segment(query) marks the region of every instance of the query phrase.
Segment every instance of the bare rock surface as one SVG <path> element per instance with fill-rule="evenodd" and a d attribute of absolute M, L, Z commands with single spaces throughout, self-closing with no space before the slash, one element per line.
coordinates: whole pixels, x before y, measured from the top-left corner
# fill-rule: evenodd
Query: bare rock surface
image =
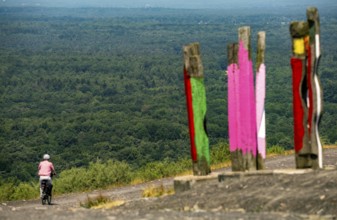
<path fill-rule="evenodd" d="M 75 220 L 90 219 L 210 219 L 317 219 L 337 219 L 337 149 L 325 149 L 324 154 L 324 163 L 327 169 L 297 174 L 246 175 L 225 178 L 221 183 L 216 179 L 211 179 L 198 183 L 190 190 L 172 195 L 158 198 L 141 198 L 142 191 L 151 185 L 173 186 L 173 178 L 164 179 L 137 185 L 87 193 L 71 194 L 60 196 L 53 198 L 53 205 L 47 206 L 42 206 L 39 200 L 7 202 L 0 204 L 0 219 L 8 220 L 25 219 L 71 219 Z M 114 200 L 124 200 L 125 204 L 115 208 L 97 210 L 81 208 L 79 204 L 89 196 L 102 193 Z M 270 170 L 295 168 L 294 155 L 266 159 L 266 168 Z M 225 170 L 220 170 L 216 172 L 228 172 Z"/>

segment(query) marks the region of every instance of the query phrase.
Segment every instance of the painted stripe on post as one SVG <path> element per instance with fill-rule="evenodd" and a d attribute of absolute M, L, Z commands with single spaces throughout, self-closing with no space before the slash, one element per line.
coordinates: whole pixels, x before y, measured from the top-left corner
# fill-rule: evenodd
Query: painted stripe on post
<path fill-rule="evenodd" d="M 237 79 L 236 78 L 239 74 L 238 65 L 234 63 L 228 66 L 228 113 L 229 135 L 229 142 L 230 152 L 235 151 L 239 149 L 238 138 L 238 104 L 236 94 L 237 96 L 236 89 L 236 83 Z"/>
<path fill-rule="evenodd" d="M 320 140 L 318 127 L 322 113 L 323 102 L 323 98 L 322 89 L 319 78 L 318 70 L 318 66 L 321 55 L 320 46 L 320 29 L 319 14 L 317 8 L 313 7 L 309 7 L 307 10 L 307 22 L 309 26 L 308 38 L 310 39 L 308 43 L 307 58 L 309 62 L 307 64 L 307 70 L 311 80 L 308 84 L 310 88 L 312 96 L 310 101 L 311 107 L 311 117 L 308 119 L 310 124 L 310 130 L 311 150 L 313 155 L 317 155 L 317 158 L 313 164 L 313 168 L 323 168 L 323 158 L 322 156 L 323 152 L 321 140 Z"/>
<path fill-rule="evenodd" d="M 293 90 L 293 104 L 294 126 L 294 148 L 297 153 L 303 148 L 303 144 L 304 130 L 303 122 L 304 112 L 302 104 L 301 90 L 301 86 L 303 66 L 303 61 L 302 59 L 292 58 L 291 61 L 292 70 Z"/>
<path fill-rule="evenodd" d="M 197 161 L 197 153 L 195 143 L 195 137 L 194 120 L 192 102 L 192 92 L 190 78 L 187 72 L 186 68 L 184 68 L 184 76 L 185 90 L 186 102 L 188 121 L 190 137 L 190 143 L 191 157 L 193 161 Z"/>
<path fill-rule="evenodd" d="M 201 157 L 197 159 L 199 160 L 203 157 L 205 158 L 208 164 L 210 164 L 209 147 L 209 141 L 206 128 L 206 113 L 207 109 L 206 104 L 206 93 L 204 85 L 204 79 L 202 78 L 191 78 L 192 95 L 193 113 L 194 120 L 195 138 L 195 142 L 198 156 L 200 156 Z"/>
<path fill-rule="evenodd" d="M 265 167 L 264 163 L 266 156 L 266 136 L 265 113 L 265 107 L 266 85 L 266 67 L 264 62 L 265 60 L 265 49 L 266 47 L 265 42 L 266 36 L 266 32 L 260 31 L 258 34 L 257 58 L 257 69 L 255 83 L 255 87 L 256 109 L 256 116 L 257 138 L 257 169 L 264 169 Z"/>
<path fill-rule="evenodd" d="M 265 64 L 262 63 L 259 68 L 256 74 L 256 114 L 258 145 L 258 152 L 262 157 L 264 160 L 266 157 L 266 137 L 265 118 L 265 109 L 264 107 L 266 91 L 265 92 L 266 82 L 266 71 Z"/>
<path fill-rule="evenodd" d="M 240 114 L 241 118 L 240 120 L 241 130 L 239 135 L 242 142 L 242 146 L 241 147 L 243 155 L 250 153 L 255 157 L 257 152 L 256 147 L 256 113 L 254 89 L 254 80 L 253 75 L 252 62 L 249 58 L 249 51 L 245 49 L 244 41 L 239 41 L 239 49 L 238 56 L 240 72 L 239 83 L 240 84 L 239 91 Z"/>

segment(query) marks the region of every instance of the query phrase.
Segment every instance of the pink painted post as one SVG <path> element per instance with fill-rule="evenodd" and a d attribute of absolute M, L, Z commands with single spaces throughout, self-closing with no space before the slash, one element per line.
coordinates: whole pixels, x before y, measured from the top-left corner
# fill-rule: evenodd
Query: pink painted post
<path fill-rule="evenodd" d="M 265 32 L 258 32 L 258 39 L 257 60 L 257 64 L 256 83 L 255 81 L 256 87 L 255 86 L 256 94 L 256 105 L 257 139 L 257 146 L 258 150 L 257 161 L 257 169 L 264 169 L 264 161 L 266 157 L 266 136 L 265 113 L 265 107 L 266 85 L 266 69 L 264 61 L 265 43 Z"/>
<path fill-rule="evenodd" d="M 230 151 L 236 151 L 238 148 L 238 130 L 237 120 L 238 116 L 237 105 L 235 89 L 236 85 L 235 81 L 237 80 L 236 76 L 237 76 L 239 71 L 237 63 L 238 62 L 233 60 L 228 67 L 228 115 L 230 123 L 229 124 L 229 135 L 230 147 Z M 234 47 L 234 45 L 230 45 L 229 47 Z M 233 49 L 234 48 L 229 48 L 229 51 Z"/>
<path fill-rule="evenodd" d="M 239 35 L 239 41 L 238 62 L 240 70 L 239 85 L 240 83 L 239 90 L 240 116 L 241 132 L 240 134 L 242 142 L 241 148 L 242 150 L 244 161 L 244 165 L 246 170 L 256 170 L 256 160 L 255 160 L 257 151 L 256 134 L 256 112 L 255 103 L 254 84 L 253 67 L 251 59 L 250 48 L 250 27 L 246 26 L 238 29 Z"/>
<path fill-rule="evenodd" d="M 241 130 L 240 117 L 240 113 L 239 108 L 240 110 L 239 93 L 239 82 L 240 72 L 238 64 L 238 44 L 229 44 L 228 47 L 228 71 L 227 69 L 228 77 L 228 111 L 229 141 L 229 145 L 231 154 L 232 162 L 232 170 L 242 170 L 243 159 L 242 154 L 241 148 L 242 144 L 242 140 L 240 137 Z"/>
<path fill-rule="evenodd" d="M 256 112 L 254 82 L 253 67 L 250 54 L 250 27 L 243 27 L 239 29 L 239 43 L 238 48 L 233 45 L 230 45 L 228 55 L 230 61 L 228 68 L 228 107 L 229 125 L 230 147 L 232 162 L 232 171 L 256 170 L 257 141 Z"/>

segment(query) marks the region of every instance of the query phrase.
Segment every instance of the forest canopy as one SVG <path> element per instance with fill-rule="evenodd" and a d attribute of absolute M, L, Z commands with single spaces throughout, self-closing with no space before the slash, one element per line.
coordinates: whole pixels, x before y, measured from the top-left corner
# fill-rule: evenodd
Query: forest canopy
<path fill-rule="evenodd" d="M 120 9 L 86 8 L 74 9 L 27 7 L 0 7 L 0 174 L 3 179 L 16 178 L 22 181 L 28 181 L 35 177 L 38 163 L 44 153 L 50 153 L 58 171 L 76 167 L 88 166 L 90 162 L 114 160 L 125 161 L 133 167 L 139 167 L 151 162 L 167 159 L 173 161 L 190 156 L 183 78 L 182 46 L 192 42 L 200 42 L 204 70 L 207 101 L 207 124 L 211 147 L 219 142 L 228 142 L 227 105 L 226 47 L 228 43 L 237 41 L 237 28 L 244 25 L 251 25 L 253 52 L 257 32 L 263 30 L 267 32 L 267 46 L 266 55 L 267 77 L 266 117 L 268 146 L 278 145 L 288 149 L 293 148 L 292 89 L 290 64 L 291 46 L 289 28 L 290 20 L 305 20 L 305 7 L 297 11 L 269 13 L 262 11 L 246 14 L 237 14 L 219 10 L 187 10 L 156 8 L 144 9 Z M 322 58 L 319 69 L 324 92 L 324 113 L 320 127 L 320 133 L 325 144 L 332 144 L 337 142 L 337 62 L 337 47 L 335 35 L 337 28 L 337 14 L 321 12 L 322 42 Z"/>

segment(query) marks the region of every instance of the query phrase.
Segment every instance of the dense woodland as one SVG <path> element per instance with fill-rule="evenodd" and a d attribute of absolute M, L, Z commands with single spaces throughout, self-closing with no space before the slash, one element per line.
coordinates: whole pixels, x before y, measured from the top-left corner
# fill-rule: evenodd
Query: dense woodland
<path fill-rule="evenodd" d="M 113 159 L 126 162 L 132 167 L 141 167 L 151 162 L 164 160 L 175 161 L 189 156 L 189 141 L 183 79 L 182 46 L 192 42 L 200 42 L 205 74 L 205 81 L 207 100 L 207 125 L 211 148 L 216 144 L 228 142 L 227 111 L 227 55 L 226 48 L 228 43 L 237 41 L 237 28 L 248 24 L 252 29 L 252 48 L 255 52 L 257 32 L 264 29 L 267 33 L 267 49 L 266 54 L 267 76 L 266 116 L 267 124 L 267 142 L 269 147 L 277 145 L 289 149 L 293 147 L 292 89 L 290 64 L 291 49 L 289 22 L 293 20 L 306 20 L 305 7 L 283 11 L 270 11 L 266 8 L 242 13 L 225 10 L 189 10 L 154 8 L 140 9 L 79 8 L 75 9 L 58 8 L 0 7 L 0 179 L 16 178 L 22 181 L 29 181 L 36 177 L 37 165 L 44 153 L 49 153 L 59 172 L 69 168 L 87 166 L 92 162 Z M 319 70 L 324 91 L 324 113 L 320 127 L 320 133 L 325 144 L 337 143 L 337 44 L 336 40 L 337 24 L 337 14 L 330 8 L 319 8 L 321 17 L 322 45 L 322 57 Z"/>

